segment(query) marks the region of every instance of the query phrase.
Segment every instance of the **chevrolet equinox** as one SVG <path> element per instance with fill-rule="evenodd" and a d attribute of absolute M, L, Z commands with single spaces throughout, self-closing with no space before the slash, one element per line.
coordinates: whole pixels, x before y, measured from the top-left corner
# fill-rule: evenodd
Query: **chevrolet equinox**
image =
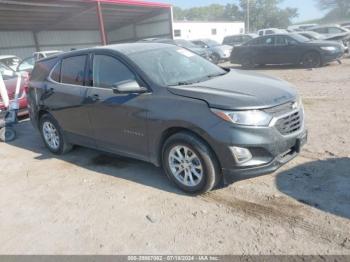
<path fill-rule="evenodd" d="M 184 191 L 191 193 L 203 193 L 216 187 L 220 181 L 232 182 L 235 177 L 249 177 L 269 173 L 274 171 L 297 155 L 307 140 L 307 132 L 304 126 L 304 110 L 300 99 L 291 85 L 279 79 L 244 71 L 224 69 L 189 51 L 173 45 L 150 43 L 135 43 L 114 45 L 69 52 L 38 61 L 33 71 L 28 94 L 30 116 L 33 124 L 40 132 L 46 146 L 53 154 L 63 154 L 71 150 L 73 145 L 79 145 L 150 162 L 157 166 L 162 166 L 169 179 Z"/>

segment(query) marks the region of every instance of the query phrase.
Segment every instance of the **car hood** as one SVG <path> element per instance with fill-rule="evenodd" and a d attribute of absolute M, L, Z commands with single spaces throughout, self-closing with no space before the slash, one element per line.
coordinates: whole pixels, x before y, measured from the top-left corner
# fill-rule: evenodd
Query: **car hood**
<path fill-rule="evenodd" d="M 203 100 L 207 102 L 210 107 L 228 110 L 233 110 L 256 109 L 273 107 L 287 102 L 296 99 L 296 92 L 290 84 L 282 80 L 255 73 L 236 70 L 232 70 L 224 76 L 214 78 L 210 80 L 190 85 L 173 87 L 169 87 L 169 91 L 173 94 Z"/>

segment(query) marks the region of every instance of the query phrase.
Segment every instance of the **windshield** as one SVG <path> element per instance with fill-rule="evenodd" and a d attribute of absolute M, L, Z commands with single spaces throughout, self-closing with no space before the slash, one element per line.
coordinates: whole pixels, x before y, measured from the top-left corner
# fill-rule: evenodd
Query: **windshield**
<path fill-rule="evenodd" d="M 310 36 L 311 39 L 315 39 L 317 40 L 324 39 L 324 36 L 318 33 L 314 32 L 310 31 L 312 32 L 309 32 L 305 33 L 305 34 Z M 306 35 L 302 35 L 304 36 Z"/>
<path fill-rule="evenodd" d="M 199 47 L 194 44 L 188 41 L 184 40 L 175 40 L 175 41 L 178 46 L 190 49 L 193 48 L 197 48 Z"/>
<path fill-rule="evenodd" d="M 209 47 L 213 47 L 221 45 L 219 43 L 213 40 L 207 39 L 209 40 L 204 40 L 204 41 Z"/>
<path fill-rule="evenodd" d="M 306 37 L 296 33 L 294 33 L 289 35 L 294 39 L 299 42 L 308 42 L 311 40 Z"/>
<path fill-rule="evenodd" d="M 4 80 L 5 80 L 15 77 L 15 73 L 12 69 L 5 65 L 1 63 L 0 64 L 0 72 Z"/>
<path fill-rule="evenodd" d="M 8 58 L 2 59 L 0 60 L 2 64 L 3 64 L 9 67 L 17 67 L 20 62 L 20 59 L 17 57 L 10 57 L 12 58 Z"/>
<path fill-rule="evenodd" d="M 134 53 L 129 55 L 129 58 L 139 66 L 152 80 L 161 85 L 169 86 L 186 85 L 207 80 L 211 78 L 227 73 L 226 71 L 203 58 L 185 49 L 173 46 L 175 47 L 167 47 L 155 49 Z"/>

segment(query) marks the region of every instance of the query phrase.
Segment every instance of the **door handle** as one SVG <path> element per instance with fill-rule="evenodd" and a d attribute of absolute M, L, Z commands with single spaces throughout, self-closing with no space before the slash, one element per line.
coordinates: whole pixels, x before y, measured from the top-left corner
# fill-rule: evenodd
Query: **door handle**
<path fill-rule="evenodd" d="M 99 100 L 100 100 L 100 98 L 98 94 L 93 94 L 95 95 L 90 96 L 91 101 L 95 102 Z"/>

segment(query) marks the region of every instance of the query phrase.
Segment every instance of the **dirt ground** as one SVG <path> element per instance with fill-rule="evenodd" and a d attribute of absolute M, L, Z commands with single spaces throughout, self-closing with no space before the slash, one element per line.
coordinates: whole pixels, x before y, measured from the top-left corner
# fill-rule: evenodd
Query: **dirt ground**
<path fill-rule="evenodd" d="M 310 135 L 309 143 L 300 156 L 273 174 L 237 182 L 227 187 L 202 196 L 194 197 L 184 195 L 169 182 L 161 170 L 147 163 L 115 156 L 108 156 L 96 151 L 80 148 L 63 157 L 52 156 L 45 148 L 38 134 L 26 120 L 16 127 L 19 136 L 17 140 L 9 144 L 0 144 L 0 254 L 350 254 L 350 59 L 344 59 L 342 66 L 334 63 L 326 67 L 312 70 L 287 67 L 266 67 L 257 69 L 258 72 L 282 78 L 294 84 L 303 98 Z"/>

